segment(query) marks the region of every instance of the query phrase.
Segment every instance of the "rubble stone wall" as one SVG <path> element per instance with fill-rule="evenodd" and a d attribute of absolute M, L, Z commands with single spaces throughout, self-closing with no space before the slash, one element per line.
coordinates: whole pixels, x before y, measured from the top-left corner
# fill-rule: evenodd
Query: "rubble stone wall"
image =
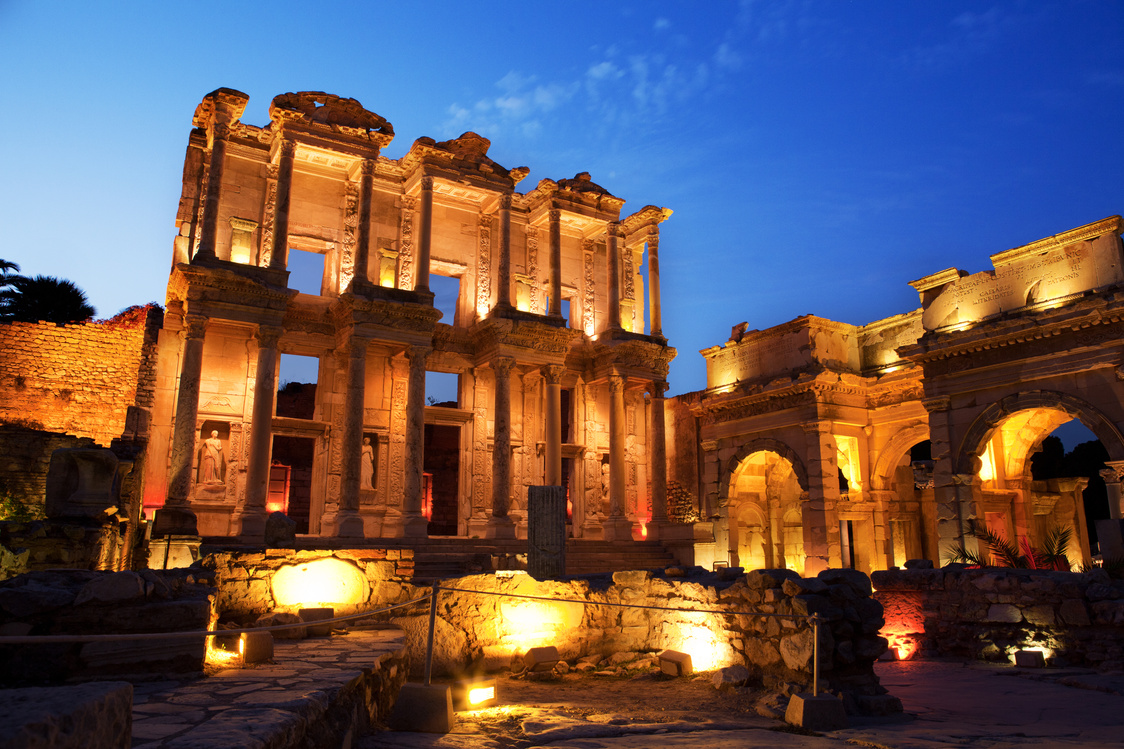
<path fill-rule="evenodd" d="M 207 630 L 215 616 L 212 580 L 201 570 L 99 572 L 80 570 L 34 571 L 0 583 L 0 628 L 10 636 L 113 634 L 128 635 L 136 633 Z M 131 640 L 42 645 L 0 645 L 0 686 L 18 686 L 131 677 L 140 674 L 202 671 L 205 652 L 205 637 L 169 640 Z"/>
<path fill-rule="evenodd" d="M 93 447 L 95 442 L 90 438 L 39 430 L 20 425 L 0 423 L 0 493 L 6 493 L 30 507 L 42 508 L 45 502 L 46 480 L 52 453 L 56 450 L 64 448 Z M 3 382 L 0 379 L 0 403 L 4 401 Z"/>
<path fill-rule="evenodd" d="M 876 598 L 884 606 L 886 624 L 881 633 L 900 657 L 952 657 L 1009 662 L 1015 649 L 1042 649 L 1053 662 L 1113 669 L 1124 669 L 1124 581 L 1111 580 L 1103 570 L 1079 573 L 1013 569 L 884 570 L 872 574 Z"/>
<path fill-rule="evenodd" d="M 157 305 L 129 308 L 110 320 L 66 325 L 16 322 L 0 325 L 0 409 L 0 422 L 18 424 L 32 428 L 90 438 L 106 447 L 125 430 L 128 407 L 151 408 L 154 402 L 155 382 L 156 332 L 162 324 L 162 311 Z"/>

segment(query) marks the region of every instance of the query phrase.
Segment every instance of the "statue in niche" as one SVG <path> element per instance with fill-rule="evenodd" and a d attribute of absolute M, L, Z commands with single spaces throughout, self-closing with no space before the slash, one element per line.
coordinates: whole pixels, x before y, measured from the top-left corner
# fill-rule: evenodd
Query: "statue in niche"
<path fill-rule="evenodd" d="M 375 489 L 373 482 L 374 478 L 374 448 L 369 437 L 364 437 L 361 453 L 360 468 L 360 491 L 374 491 Z"/>
<path fill-rule="evenodd" d="M 202 443 L 200 449 L 199 476 L 199 484 L 223 484 L 224 459 L 222 442 L 219 438 L 217 430 L 212 430 L 211 436 Z"/>

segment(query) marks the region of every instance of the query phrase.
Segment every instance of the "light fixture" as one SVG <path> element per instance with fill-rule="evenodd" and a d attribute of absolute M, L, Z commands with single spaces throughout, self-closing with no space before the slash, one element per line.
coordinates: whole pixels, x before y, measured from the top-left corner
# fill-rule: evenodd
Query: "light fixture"
<path fill-rule="evenodd" d="M 543 646 L 541 647 L 534 647 L 527 650 L 523 657 L 523 664 L 528 671 L 535 672 L 550 671 L 561 659 L 556 646 Z"/>
<path fill-rule="evenodd" d="M 693 673 L 692 660 L 690 654 L 667 649 L 660 652 L 658 656 L 661 671 L 666 674 L 673 676 L 686 676 Z"/>
<path fill-rule="evenodd" d="M 271 632 L 246 632 L 241 635 L 239 646 L 244 664 L 264 662 L 272 659 L 274 647 L 273 636 Z"/>
<path fill-rule="evenodd" d="M 452 696 L 455 710 L 460 711 L 481 709 L 495 705 L 498 701 L 497 680 L 493 678 L 460 680 L 453 685 Z"/>

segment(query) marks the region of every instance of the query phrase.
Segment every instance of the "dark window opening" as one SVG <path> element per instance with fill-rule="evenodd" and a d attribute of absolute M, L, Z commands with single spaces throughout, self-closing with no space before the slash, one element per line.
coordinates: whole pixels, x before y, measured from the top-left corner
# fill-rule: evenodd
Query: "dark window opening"
<path fill-rule="evenodd" d="M 428 477 L 425 498 L 428 503 L 428 535 L 433 536 L 456 536 L 458 529 L 458 494 L 460 450 L 460 427 L 453 425 L 426 424 L 424 430 L 424 460 L 423 471 Z"/>
<path fill-rule="evenodd" d="M 564 443 L 571 443 L 574 441 L 572 436 L 571 407 L 572 391 L 568 389 L 562 389 L 561 392 L 560 426 L 561 430 L 561 441 Z"/>

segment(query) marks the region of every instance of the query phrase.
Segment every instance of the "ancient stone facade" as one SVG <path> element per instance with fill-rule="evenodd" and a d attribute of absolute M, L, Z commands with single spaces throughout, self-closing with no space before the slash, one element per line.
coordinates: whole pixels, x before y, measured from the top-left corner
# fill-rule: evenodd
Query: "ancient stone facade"
<path fill-rule="evenodd" d="M 661 334 L 658 276 L 658 227 L 671 211 L 651 206 L 622 218 L 623 203 L 584 174 L 556 181 L 545 179 L 525 194 L 514 189 L 529 170 L 505 168 L 488 157 L 489 140 L 470 132 L 446 143 L 420 137 L 401 160 L 380 155 L 394 134 L 390 123 L 351 100 L 312 91 L 276 96 L 265 128 L 240 122 L 247 95 L 219 88 L 198 105 L 189 139 L 160 355 L 146 495 L 158 507 L 156 532 L 261 538 L 272 490 L 277 438 L 303 440 L 309 447 L 307 529 L 312 535 L 350 537 L 425 536 L 440 516 L 440 533 L 511 538 L 524 533 L 527 486 L 543 484 L 567 486 L 573 536 L 632 538 L 651 517 L 656 528 L 664 518 L 663 397 L 668 364 L 675 354 Z M 314 411 L 299 418 L 275 413 L 278 360 L 283 353 L 315 357 L 320 363 Z M 319 294 L 299 293 L 290 281 L 289 267 L 297 252 L 323 256 Z M 426 372 L 453 373 L 459 381 L 452 404 L 425 405 Z M 458 286 L 453 318 L 441 320 L 430 281 L 440 275 Z M 459 458 L 431 472 L 426 463 L 427 434 L 439 434 Z M 639 274 L 646 251 L 648 274 Z"/>
<path fill-rule="evenodd" d="M 923 305 L 917 310 L 859 327 L 808 316 L 759 332 L 738 324 L 725 344 L 702 351 L 708 366 L 708 389 L 673 398 L 668 409 L 668 428 L 674 435 L 668 458 L 670 478 L 693 493 L 703 521 L 692 548 L 698 561 L 753 567 L 783 566 L 808 575 L 826 567 L 854 567 L 868 572 L 900 565 L 914 557 L 946 562 L 954 545 L 979 550 L 972 528 L 986 528 L 1014 542 L 1039 546 L 1057 526 L 1074 531 L 1067 555 L 1074 566 L 1090 559 L 1082 494 L 1086 479 L 1032 480 L 1029 458 L 1056 427 L 1076 417 L 1096 434 L 1111 457 L 1106 473 L 1113 516 L 1119 518 L 1120 476 L 1124 471 L 1124 372 L 1121 368 L 1124 315 L 1124 265 L 1118 216 L 991 256 L 995 270 L 969 275 L 953 268 L 913 282 Z"/>

